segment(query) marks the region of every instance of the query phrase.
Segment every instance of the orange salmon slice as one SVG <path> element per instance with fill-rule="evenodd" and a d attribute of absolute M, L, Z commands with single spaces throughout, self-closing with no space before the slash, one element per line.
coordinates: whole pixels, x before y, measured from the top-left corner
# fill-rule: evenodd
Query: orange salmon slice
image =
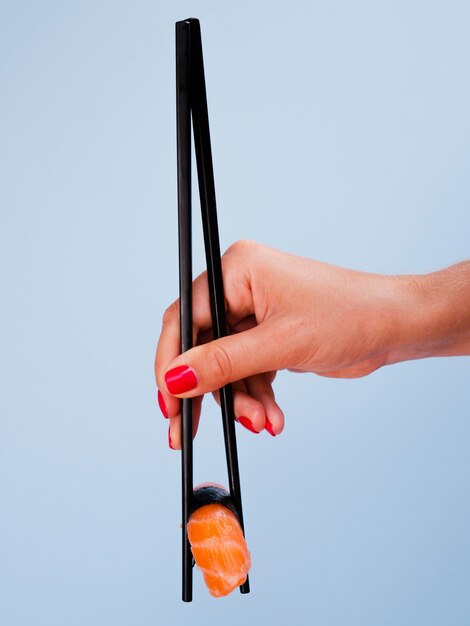
<path fill-rule="evenodd" d="M 205 583 L 211 595 L 215 597 L 225 596 L 232 592 L 235 588 L 245 582 L 251 565 L 250 555 L 238 519 L 235 514 L 226 507 L 217 503 L 201 506 L 192 514 L 187 525 L 188 536 L 195 562 L 202 571 Z"/>

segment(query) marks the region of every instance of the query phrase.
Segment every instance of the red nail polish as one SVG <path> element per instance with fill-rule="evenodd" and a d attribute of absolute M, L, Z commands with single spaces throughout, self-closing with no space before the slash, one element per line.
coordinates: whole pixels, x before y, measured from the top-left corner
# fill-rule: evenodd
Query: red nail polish
<path fill-rule="evenodd" d="M 160 391 L 159 389 L 157 395 L 159 407 L 165 419 L 169 418 L 165 402 L 163 396 Z"/>
<path fill-rule="evenodd" d="M 182 365 L 168 371 L 165 375 L 165 379 L 168 390 L 170 394 L 175 395 L 185 393 L 193 389 L 197 386 L 197 379 L 193 369 L 186 365 Z"/>
<path fill-rule="evenodd" d="M 272 436 L 275 437 L 276 435 L 273 430 L 273 427 L 270 421 L 266 418 L 265 426 L 265 430 Z"/>
<path fill-rule="evenodd" d="M 175 449 L 172 444 L 172 441 L 170 433 L 170 429 L 168 429 L 168 443 L 169 447 L 173 450 Z"/>
<path fill-rule="evenodd" d="M 244 416 L 238 416 L 237 421 L 241 423 L 245 428 L 249 430 L 253 433 L 255 434 L 259 434 L 259 432 L 255 430 L 252 423 L 250 419 Z"/>

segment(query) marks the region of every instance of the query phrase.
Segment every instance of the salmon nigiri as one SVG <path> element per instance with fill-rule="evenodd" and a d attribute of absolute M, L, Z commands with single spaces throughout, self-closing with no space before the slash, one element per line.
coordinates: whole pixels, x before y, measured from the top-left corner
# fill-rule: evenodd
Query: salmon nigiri
<path fill-rule="evenodd" d="M 211 595 L 217 597 L 226 596 L 238 586 L 245 582 L 251 565 L 250 554 L 233 504 L 228 493 L 224 488 L 214 485 L 204 485 L 194 490 L 194 509 L 187 525 L 188 536 L 195 562 L 202 571 L 205 583 Z"/>

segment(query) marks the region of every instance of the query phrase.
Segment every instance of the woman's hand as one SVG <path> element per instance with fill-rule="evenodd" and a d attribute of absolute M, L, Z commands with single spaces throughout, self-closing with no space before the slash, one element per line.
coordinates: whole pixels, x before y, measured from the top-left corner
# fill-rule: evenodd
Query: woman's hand
<path fill-rule="evenodd" d="M 215 392 L 229 382 L 233 382 L 235 415 L 240 423 L 257 433 L 265 429 L 274 436 L 283 430 L 284 416 L 274 397 L 272 384 L 277 370 L 288 369 L 298 372 L 312 372 L 324 376 L 350 378 L 364 376 L 385 364 L 452 351 L 452 338 L 465 333 L 467 350 L 470 343 L 470 314 L 464 307 L 467 322 L 442 337 L 438 330 L 443 324 L 443 303 L 429 287 L 439 281 L 436 277 L 449 270 L 425 276 L 386 276 L 355 271 L 284 253 L 256 243 L 241 241 L 231 246 L 222 258 L 222 266 L 229 336 L 211 341 L 211 317 L 206 272 L 193 281 L 193 299 L 194 348 L 179 356 L 179 302 L 175 302 L 166 310 L 156 356 L 155 369 L 161 411 L 170 418 L 169 442 L 172 448 L 180 448 L 180 397 L 194 397 L 194 434 L 197 429 L 203 394 Z M 460 264 L 466 267 L 466 286 L 470 287 L 468 264 Z"/>

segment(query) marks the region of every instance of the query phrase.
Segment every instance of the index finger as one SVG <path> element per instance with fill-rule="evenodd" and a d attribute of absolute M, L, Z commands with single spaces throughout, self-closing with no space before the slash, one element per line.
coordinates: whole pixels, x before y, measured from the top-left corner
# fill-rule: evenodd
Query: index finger
<path fill-rule="evenodd" d="M 162 323 L 162 329 L 157 348 L 155 363 L 155 373 L 157 385 L 163 397 L 170 417 L 179 414 L 179 400 L 170 395 L 167 389 L 164 376 L 171 363 L 180 353 L 180 331 L 179 300 L 176 300 L 165 312 Z M 228 322 L 233 326 L 254 313 L 254 306 L 249 277 L 238 257 L 228 250 L 222 259 L 222 270 L 224 278 L 225 302 Z M 202 272 L 193 283 L 193 345 L 197 344 L 199 334 L 212 328 L 212 321 L 207 276 L 207 272 Z"/>
<path fill-rule="evenodd" d="M 156 382 L 164 403 L 168 417 L 173 418 L 180 417 L 180 400 L 169 393 L 166 384 L 164 375 L 169 365 L 180 353 L 180 321 L 179 300 L 175 300 L 166 310 L 163 316 L 161 334 L 158 342 L 155 360 L 155 374 Z M 212 324 L 208 289 L 207 278 L 207 272 L 203 272 L 193 281 L 193 345 L 196 344 L 199 333 L 209 329 Z M 171 429 L 174 433 L 176 427 Z"/>

